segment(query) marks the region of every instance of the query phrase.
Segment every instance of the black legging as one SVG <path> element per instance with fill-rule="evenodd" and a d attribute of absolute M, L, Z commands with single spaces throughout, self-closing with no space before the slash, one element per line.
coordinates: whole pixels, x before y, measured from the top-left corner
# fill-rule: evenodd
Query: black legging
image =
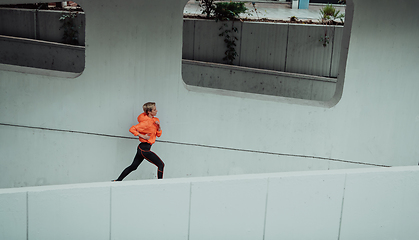
<path fill-rule="evenodd" d="M 121 181 L 130 173 L 138 168 L 138 167 L 144 159 L 144 158 L 148 160 L 150 162 L 158 167 L 158 172 L 157 170 L 158 178 L 158 179 L 162 179 L 163 177 L 164 164 L 163 162 L 154 152 L 150 151 L 151 147 L 151 144 L 147 143 L 140 143 L 137 149 L 137 152 L 131 165 L 126 168 L 125 169 L 121 174 L 116 181 Z"/>

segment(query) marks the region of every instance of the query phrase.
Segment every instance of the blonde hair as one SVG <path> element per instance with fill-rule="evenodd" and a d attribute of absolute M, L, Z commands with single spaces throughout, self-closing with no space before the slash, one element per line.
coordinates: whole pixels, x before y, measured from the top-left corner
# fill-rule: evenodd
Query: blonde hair
<path fill-rule="evenodd" d="M 154 106 L 155 106 L 155 103 L 153 102 L 148 102 L 144 104 L 143 107 L 143 111 L 147 114 L 152 111 Z"/>

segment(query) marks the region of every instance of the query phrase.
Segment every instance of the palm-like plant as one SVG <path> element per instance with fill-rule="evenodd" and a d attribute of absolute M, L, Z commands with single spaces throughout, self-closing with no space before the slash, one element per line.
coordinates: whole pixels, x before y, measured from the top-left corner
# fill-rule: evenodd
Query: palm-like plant
<path fill-rule="evenodd" d="M 327 4 L 326 6 L 321 9 L 320 10 L 320 14 L 322 22 L 326 22 L 332 20 L 340 19 L 343 23 L 344 14 L 340 13 L 340 10 L 338 10 L 330 4 Z"/>

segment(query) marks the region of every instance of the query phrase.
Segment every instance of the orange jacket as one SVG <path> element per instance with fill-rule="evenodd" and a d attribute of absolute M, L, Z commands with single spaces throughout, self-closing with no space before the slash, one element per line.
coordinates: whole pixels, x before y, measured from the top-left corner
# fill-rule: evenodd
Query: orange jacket
<path fill-rule="evenodd" d="M 162 130 L 158 131 L 158 127 L 156 123 L 154 122 L 156 121 L 160 122 L 158 118 L 155 117 L 151 118 L 146 115 L 148 114 L 143 113 L 139 115 L 137 119 L 138 119 L 139 124 L 132 126 L 129 130 L 130 132 L 136 136 L 138 136 L 141 132 L 141 134 L 146 135 L 146 134 L 150 136 L 150 139 L 146 140 L 140 137 L 138 139 L 142 142 L 147 142 L 151 144 L 154 144 L 156 137 L 160 137 L 162 133 Z"/>

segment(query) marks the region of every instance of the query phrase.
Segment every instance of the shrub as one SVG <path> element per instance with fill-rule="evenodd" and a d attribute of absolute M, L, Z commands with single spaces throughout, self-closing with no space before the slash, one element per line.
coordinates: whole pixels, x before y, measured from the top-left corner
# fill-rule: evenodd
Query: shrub
<path fill-rule="evenodd" d="M 202 14 L 206 14 L 206 17 L 209 18 L 214 12 L 215 6 L 213 2 L 215 1 L 213 0 L 200 0 L 199 5 L 202 9 Z"/>
<path fill-rule="evenodd" d="M 215 3 L 215 7 L 214 12 L 216 20 L 223 20 L 221 21 L 228 20 L 233 20 L 239 18 L 239 14 L 244 13 L 248 10 L 245 6 L 245 2 L 217 2 L 219 3 Z"/>
<path fill-rule="evenodd" d="M 75 45 L 79 45 L 78 36 L 79 32 L 77 30 L 81 28 L 81 24 L 79 27 L 75 23 L 75 19 L 78 15 L 75 12 L 71 12 L 67 14 L 65 13 L 61 16 L 59 20 L 63 23 L 59 30 L 64 29 L 63 38 L 62 36 L 63 43 Z"/>
<path fill-rule="evenodd" d="M 340 19 L 343 23 L 344 14 L 340 14 L 340 10 L 338 10 L 330 4 L 327 4 L 326 6 L 321 9 L 320 8 L 320 13 L 321 19 L 323 22 L 333 20 Z"/>

